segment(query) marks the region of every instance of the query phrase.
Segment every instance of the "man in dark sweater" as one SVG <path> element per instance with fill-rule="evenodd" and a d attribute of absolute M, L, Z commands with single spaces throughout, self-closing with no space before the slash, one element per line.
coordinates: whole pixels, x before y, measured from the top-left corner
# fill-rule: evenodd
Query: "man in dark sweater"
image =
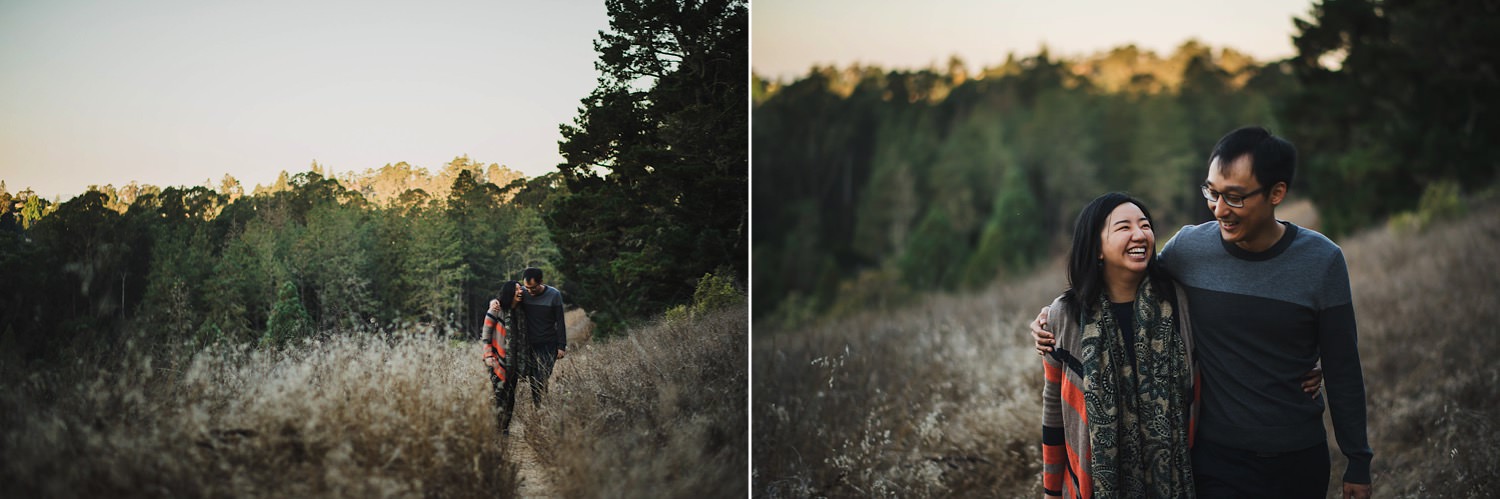
<path fill-rule="evenodd" d="M 1320 233 L 1275 219 L 1275 207 L 1285 199 L 1295 167 L 1296 151 L 1291 144 L 1261 127 L 1245 127 L 1223 137 L 1211 154 L 1207 180 L 1200 188 L 1216 220 L 1182 229 L 1161 251 L 1160 260 L 1186 290 L 1203 388 L 1199 424 L 1192 456 L 1197 494 L 1203 497 L 1324 497 L 1330 466 L 1323 420 L 1324 397 L 1306 397 L 1299 386 L 1302 375 L 1321 360 L 1336 441 L 1349 462 L 1342 476 L 1344 497 L 1370 497 L 1372 450 L 1367 440 L 1365 396 L 1347 266 L 1340 248 Z M 1043 314 L 1030 326 L 1040 349 L 1051 348 Z"/>
<path fill-rule="evenodd" d="M 539 405 L 556 361 L 566 356 L 567 338 L 562 295 L 556 288 L 544 284 L 542 270 L 534 267 L 523 270 L 523 283 L 527 291 L 522 302 L 525 312 L 528 339 L 532 353 L 529 373 L 534 405 Z"/>

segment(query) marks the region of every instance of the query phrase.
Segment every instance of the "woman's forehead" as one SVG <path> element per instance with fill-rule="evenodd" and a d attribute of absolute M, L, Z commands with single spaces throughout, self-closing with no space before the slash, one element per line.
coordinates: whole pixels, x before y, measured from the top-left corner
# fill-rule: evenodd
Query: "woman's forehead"
<path fill-rule="evenodd" d="M 1113 209 L 1107 218 L 1108 223 L 1112 224 L 1121 221 L 1134 221 L 1146 218 L 1143 211 L 1135 203 L 1125 202 Z"/>

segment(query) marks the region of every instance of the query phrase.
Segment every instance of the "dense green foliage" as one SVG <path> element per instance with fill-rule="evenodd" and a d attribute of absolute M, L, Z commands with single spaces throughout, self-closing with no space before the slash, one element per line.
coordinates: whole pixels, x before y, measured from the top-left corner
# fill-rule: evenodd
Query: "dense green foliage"
<path fill-rule="evenodd" d="M 1272 104 L 1296 85 L 1282 65 L 1256 66 L 1239 53 L 1188 42 L 1166 59 L 1128 46 L 1085 60 L 1058 60 L 1045 53 L 985 69 L 975 78 L 955 59 L 948 70 L 884 71 L 874 68 L 816 69 L 804 78 L 786 85 L 760 82 L 767 90 L 754 111 L 754 282 L 777 284 L 756 287 L 756 303 L 783 304 L 777 318 L 796 322 L 845 305 L 839 301 L 879 299 L 881 289 L 977 286 L 1027 270 L 1050 251 L 1081 205 L 1105 190 L 1130 190 L 1151 202 L 1155 216 L 1175 225 L 1200 220 L 1207 212 L 1190 187 L 1201 176 L 1202 160 L 1219 134 L 1241 123 L 1276 123 Z M 756 307 L 758 315 L 778 307 Z"/>
<path fill-rule="evenodd" d="M 1150 204 L 1163 240 L 1180 225 L 1208 220 L 1210 215 L 1195 188 L 1205 175 L 1208 154 L 1219 137 L 1238 126 L 1260 124 L 1298 144 L 1302 159 L 1291 193 L 1317 204 L 1327 233 L 1336 236 L 1414 208 L 1428 186 L 1447 181 L 1470 193 L 1492 184 L 1500 153 L 1487 139 L 1499 136 L 1500 80 L 1496 78 L 1499 12 L 1484 2 L 1326 0 L 1314 6 L 1308 20 L 1296 20 L 1298 57 L 1261 63 L 1229 48 L 1215 50 L 1190 40 L 1165 57 L 1129 45 L 1086 57 L 1055 58 L 1046 51 L 973 72 L 955 57 L 944 67 L 890 71 L 872 67 L 816 68 L 793 82 L 753 82 L 754 259 L 756 317 L 788 324 L 886 302 L 911 290 L 980 286 L 1027 270 L 1038 261 L 1064 250 L 1076 211 L 1095 195 L 1112 190 L 1128 191 Z"/>
<path fill-rule="evenodd" d="M 374 331 L 416 327 L 430 331 L 478 334 L 478 319 L 503 280 L 516 279 L 526 266 L 547 268 L 550 282 L 566 286 L 566 277 L 554 270 L 559 253 L 536 208 L 521 204 L 521 192 L 540 204 L 553 195 L 546 183 L 521 181 L 507 170 L 457 158 L 436 175 L 402 165 L 335 180 L 319 169 L 280 178 L 277 184 L 248 195 L 228 176 L 217 191 L 206 187 L 98 186 L 66 202 L 50 205 L 28 191 L 0 194 L 0 270 L 7 285 L 0 292 L 0 335 L 21 356 L 36 358 L 109 349 L 123 341 L 122 332 L 137 332 L 149 340 L 203 344 L 218 340 L 279 345 L 323 331 Z M 434 182 L 446 182 L 442 198 L 427 195 Z M 496 186 L 489 178 L 511 181 L 507 187 Z M 38 203 L 38 217 L 23 209 Z"/>
<path fill-rule="evenodd" d="M 1287 107 L 1287 121 L 1296 126 L 1296 139 L 1304 152 L 1303 164 L 1309 190 L 1316 195 L 1328 228 L 1337 234 L 1380 221 L 1389 215 L 1418 208 L 1424 192 L 1436 184 L 1455 181 L 1464 192 L 1480 191 L 1492 183 L 1500 166 L 1500 150 L 1493 141 L 1500 136 L 1500 29 L 1500 5 L 1490 0 L 1439 1 L 1435 0 L 1372 1 L 1368 0 L 1324 0 L 1315 6 L 1310 20 L 1298 20 L 1297 56 L 1290 62 L 1305 89 Z"/>
<path fill-rule="evenodd" d="M 561 152 L 567 162 L 558 166 L 569 195 L 557 199 L 545 218 L 563 252 L 562 271 L 584 285 L 570 291 L 604 332 L 620 331 L 625 324 L 644 320 L 672 306 L 690 302 L 698 278 L 723 267 L 736 277 L 746 276 L 747 206 L 747 101 L 748 13 L 744 0 L 610 0 L 606 2 L 611 27 L 596 42 L 600 85 L 586 98 L 573 124 L 562 126 Z"/>

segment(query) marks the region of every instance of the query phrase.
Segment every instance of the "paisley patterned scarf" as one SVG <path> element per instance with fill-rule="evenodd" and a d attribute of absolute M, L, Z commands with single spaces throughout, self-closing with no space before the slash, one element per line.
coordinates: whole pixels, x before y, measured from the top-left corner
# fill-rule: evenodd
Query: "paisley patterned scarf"
<path fill-rule="evenodd" d="M 1188 418 L 1191 371 L 1184 343 L 1174 321 L 1173 306 L 1164 297 L 1156 296 L 1148 278 L 1141 283 L 1134 306 L 1135 352 L 1138 365 L 1131 365 L 1117 320 L 1112 316 L 1107 298 L 1103 293 L 1093 312 L 1082 317 L 1082 365 L 1085 378 L 1085 401 L 1091 452 L 1090 460 L 1095 497 L 1192 497 L 1194 493 L 1188 442 Z"/>

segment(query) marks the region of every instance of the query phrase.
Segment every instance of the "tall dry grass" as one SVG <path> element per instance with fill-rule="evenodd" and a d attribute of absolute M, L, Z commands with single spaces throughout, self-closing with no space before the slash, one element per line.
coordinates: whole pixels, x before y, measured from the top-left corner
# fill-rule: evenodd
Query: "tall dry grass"
<path fill-rule="evenodd" d="M 507 462 L 498 439 L 488 387 L 475 345 L 427 336 L 387 337 L 366 334 L 337 336 L 276 351 L 242 351 L 217 346 L 182 354 L 125 346 L 62 366 L 23 365 L 9 358 L 0 367 L 0 497 L 413 497 L 512 496 L 516 485 L 515 467 Z"/>
<path fill-rule="evenodd" d="M 831 496 L 846 497 L 903 497 L 983 495 L 1017 496 L 1039 491 L 1040 361 L 1023 331 L 1026 323 L 1060 288 L 1060 272 L 1048 269 L 1018 284 L 971 295 L 911 294 L 909 304 L 890 310 L 871 310 L 844 320 L 799 331 L 755 335 L 753 356 L 754 480 L 756 496 L 781 497 Z"/>
<path fill-rule="evenodd" d="M 548 395 L 541 408 L 530 415 L 524 437 L 551 478 L 552 491 L 561 497 L 744 497 L 748 489 L 747 468 L 747 308 L 741 304 L 685 318 L 665 319 L 609 341 L 594 343 L 558 362 Z M 518 413 L 527 418 L 527 409 Z"/>
<path fill-rule="evenodd" d="M 1439 223 L 1422 232 L 1381 230 L 1359 235 L 1344 244 L 1351 272 L 1367 391 L 1371 442 L 1375 452 L 1375 488 L 1380 494 L 1407 497 L 1500 497 L 1500 421 L 1500 274 L 1500 204 L 1491 202 L 1470 207 L 1474 215 L 1464 220 Z M 1342 456 L 1336 456 L 1335 470 L 1342 470 Z"/>
<path fill-rule="evenodd" d="M 865 312 L 846 319 L 793 331 L 758 331 L 753 341 L 753 494 L 760 497 L 841 497 L 1032 496 L 1040 494 L 1041 367 L 1025 325 L 1065 284 L 1060 268 L 1052 267 L 1020 281 L 971 295 L 913 294 L 907 306 Z M 1404 235 L 1381 228 L 1340 242 L 1349 260 L 1368 395 L 1369 437 L 1375 451 L 1374 476 L 1377 495 L 1405 497 L 1488 497 L 1500 493 L 1494 462 L 1500 461 L 1500 365 L 1492 361 L 1500 356 L 1500 258 L 1500 216 L 1492 203 L 1472 209 L 1476 216 Z M 1335 494 L 1344 465 L 1330 437 L 1334 463 L 1329 492 Z"/>

